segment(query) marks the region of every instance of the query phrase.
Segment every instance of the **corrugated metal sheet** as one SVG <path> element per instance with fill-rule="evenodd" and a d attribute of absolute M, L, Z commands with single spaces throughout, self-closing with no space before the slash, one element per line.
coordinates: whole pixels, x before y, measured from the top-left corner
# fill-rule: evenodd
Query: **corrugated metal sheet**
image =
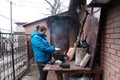
<path fill-rule="evenodd" d="M 105 4 L 109 2 L 111 0 L 92 0 L 93 3 L 101 3 Z"/>
<path fill-rule="evenodd" d="M 89 1 L 88 5 L 95 4 L 106 4 L 110 1 L 112 0 L 87 0 L 88 3 Z"/>

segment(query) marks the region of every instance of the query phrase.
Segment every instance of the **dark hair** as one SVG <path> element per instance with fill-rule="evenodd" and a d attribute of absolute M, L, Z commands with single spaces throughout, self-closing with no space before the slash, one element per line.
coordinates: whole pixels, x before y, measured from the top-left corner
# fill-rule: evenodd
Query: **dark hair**
<path fill-rule="evenodd" d="M 37 32 L 39 30 L 42 32 L 48 29 L 44 26 L 39 26 L 39 24 L 36 28 Z"/>

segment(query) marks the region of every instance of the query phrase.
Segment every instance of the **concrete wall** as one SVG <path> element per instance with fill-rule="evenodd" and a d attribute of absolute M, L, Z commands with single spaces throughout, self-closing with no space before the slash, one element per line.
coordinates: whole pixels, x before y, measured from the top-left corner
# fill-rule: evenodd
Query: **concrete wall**
<path fill-rule="evenodd" d="M 120 80 L 120 4 L 119 6 L 120 2 L 119 0 L 118 0 L 116 1 L 115 1 L 109 4 L 113 7 L 108 6 L 104 13 L 102 14 L 106 14 L 106 21 L 104 26 L 100 26 L 102 27 L 100 35 L 101 34 L 102 34 L 101 41 L 101 65 L 104 71 L 103 76 L 103 80 Z M 104 15 L 101 16 L 104 17 Z M 105 22 L 105 19 L 104 20 Z"/>

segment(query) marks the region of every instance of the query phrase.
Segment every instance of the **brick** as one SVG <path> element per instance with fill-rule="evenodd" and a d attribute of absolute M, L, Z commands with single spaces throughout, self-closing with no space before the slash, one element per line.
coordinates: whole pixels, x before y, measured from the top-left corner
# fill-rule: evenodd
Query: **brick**
<path fill-rule="evenodd" d="M 114 28 L 114 33 L 119 33 L 120 31 L 120 27 L 116 28 Z"/>
<path fill-rule="evenodd" d="M 113 69 L 109 68 L 109 76 L 115 76 L 116 73 Z"/>
<path fill-rule="evenodd" d="M 105 42 L 109 43 L 113 43 L 114 40 L 112 39 L 105 39 Z"/>
<path fill-rule="evenodd" d="M 120 50 L 120 45 L 115 44 L 111 44 L 111 48 L 113 49 Z"/>
<path fill-rule="evenodd" d="M 110 68 L 114 70 L 115 72 L 119 73 L 119 68 L 113 65 L 110 65 Z"/>
<path fill-rule="evenodd" d="M 107 29 L 106 31 L 105 29 L 105 33 L 113 33 L 113 29 Z"/>
<path fill-rule="evenodd" d="M 108 43 L 104 43 L 104 46 L 110 48 L 110 45 L 112 44 Z"/>
<path fill-rule="evenodd" d="M 117 54 L 117 50 L 109 48 L 108 47 L 108 52 L 113 54 Z"/>
<path fill-rule="evenodd" d="M 115 60 L 109 57 L 108 57 L 107 61 L 112 64 L 115 63 Z"/>
<path fill-rule="evenodd" d="M 110 53 L 106 52 L 105 55 L 105 60 L 107 60 L 108 62 L 108 60 L 111 55 Z"/>
<path fill-rule="evenodd" d="M 103 53 L 105 52 L 101 50 L 101 55 L 105 54 Z"/>
<path fill-rule="evenodd" d="M 110 29 L 111 27 L 111 25 L 107 25 L 107 23 L 105 29 Z"/>
<path fill-rule="evenodd" d="M 107 76 L 109 76 L 109 72 L 108 68 L 110 67 L 105 66 L 104 69 L 104 74 Z"/>
<path fill-rule="evenodd" d="M 119 56 L 120 58 L 120 51 L 117 51 L 117 56 Z"/>
<path fill-rule="evenodd" d="M 116 44 L 120 44 L 120 39 L 114 39 L 114 43 Z"/>
<path fill-rule="evenodd" d="M 101 50 L 104 51 L 104 47 L 102 45 Z"/>
<path fill-rule="evenodd" d="M 117 80 L 119 79 L 115 76 L 110 76 L 111 80 Z"/>
<path fill-rule="evenodd" d="M 108 19 L 106 23 L 109 24 L 113 23 L 114 20 L 112 19 Z"/>
<path fill-rule="evenodd" d="M 111 35 L 109 34 L 104 34 L 104 38 L 102 39 L 107 38 L 111 38 Z"/>
<path fill-rule="evenodd" d="M 118 17 L 114 17 L 114 22 L 120 21 L 120 16 L 116 16 Z M 120 14 L 120 13 L 119 12 L 119 14 Z"/>
<path fill-rule="evenodd" d="M 106 51 L 107 53 L 108 49 L 107 47 L 106 47 L 104 47 L 104 51 Z"/>
<path fill-rule="evenodd" d="M 120 61 L 118 62 L 119 61 L 115 61 L 115 67 L 116 65 L 119 69 L 120 65 Z"/>
<path fill-rule="evenodd" d="M 110 53 L 106 52 L 104 53 L 105 59 L 106 60 L 110 57 Z"/>
<path fill-rule="evenodd" d="M 112 12 L 112 15 L 110 15 L 111 17 L 112 18 L 116 17 L 120 15 L 120 11 L 115 11 L 117 12 Z"/>
<path fill-rule="evenodd" d="M 115 55 L 111 54 L 111 58 L 115 60 L 115 61 L 119 61 L 120 59 L 120 57 Z"/>
<path fill-rule="evenodd" d="M 104 60 L 104 67 L 106 68 L 110 67 L 110 63 L 108 61 Z"/>
<path fill-rule="evenodd" d="M 116 22 L 112 24 L 111 23 L 111 28 L 119 27 L 120 26 L 120 22 Z"/>
<path fill-rule="evenodd" d="M 111 34 L 111 38 L 117 38 L 115 39 L 120 38 L 120 34 L 118 33 L 116 34 Z"/>

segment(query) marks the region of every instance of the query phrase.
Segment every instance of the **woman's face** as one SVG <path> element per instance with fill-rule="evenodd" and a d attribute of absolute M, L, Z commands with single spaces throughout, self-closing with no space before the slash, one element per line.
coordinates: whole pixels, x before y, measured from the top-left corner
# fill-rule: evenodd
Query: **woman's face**
<path fill-rule="evenodd" d="M 45 34 L 47 30 L 45 30 L 41 32 L 41 34 Z"/>

